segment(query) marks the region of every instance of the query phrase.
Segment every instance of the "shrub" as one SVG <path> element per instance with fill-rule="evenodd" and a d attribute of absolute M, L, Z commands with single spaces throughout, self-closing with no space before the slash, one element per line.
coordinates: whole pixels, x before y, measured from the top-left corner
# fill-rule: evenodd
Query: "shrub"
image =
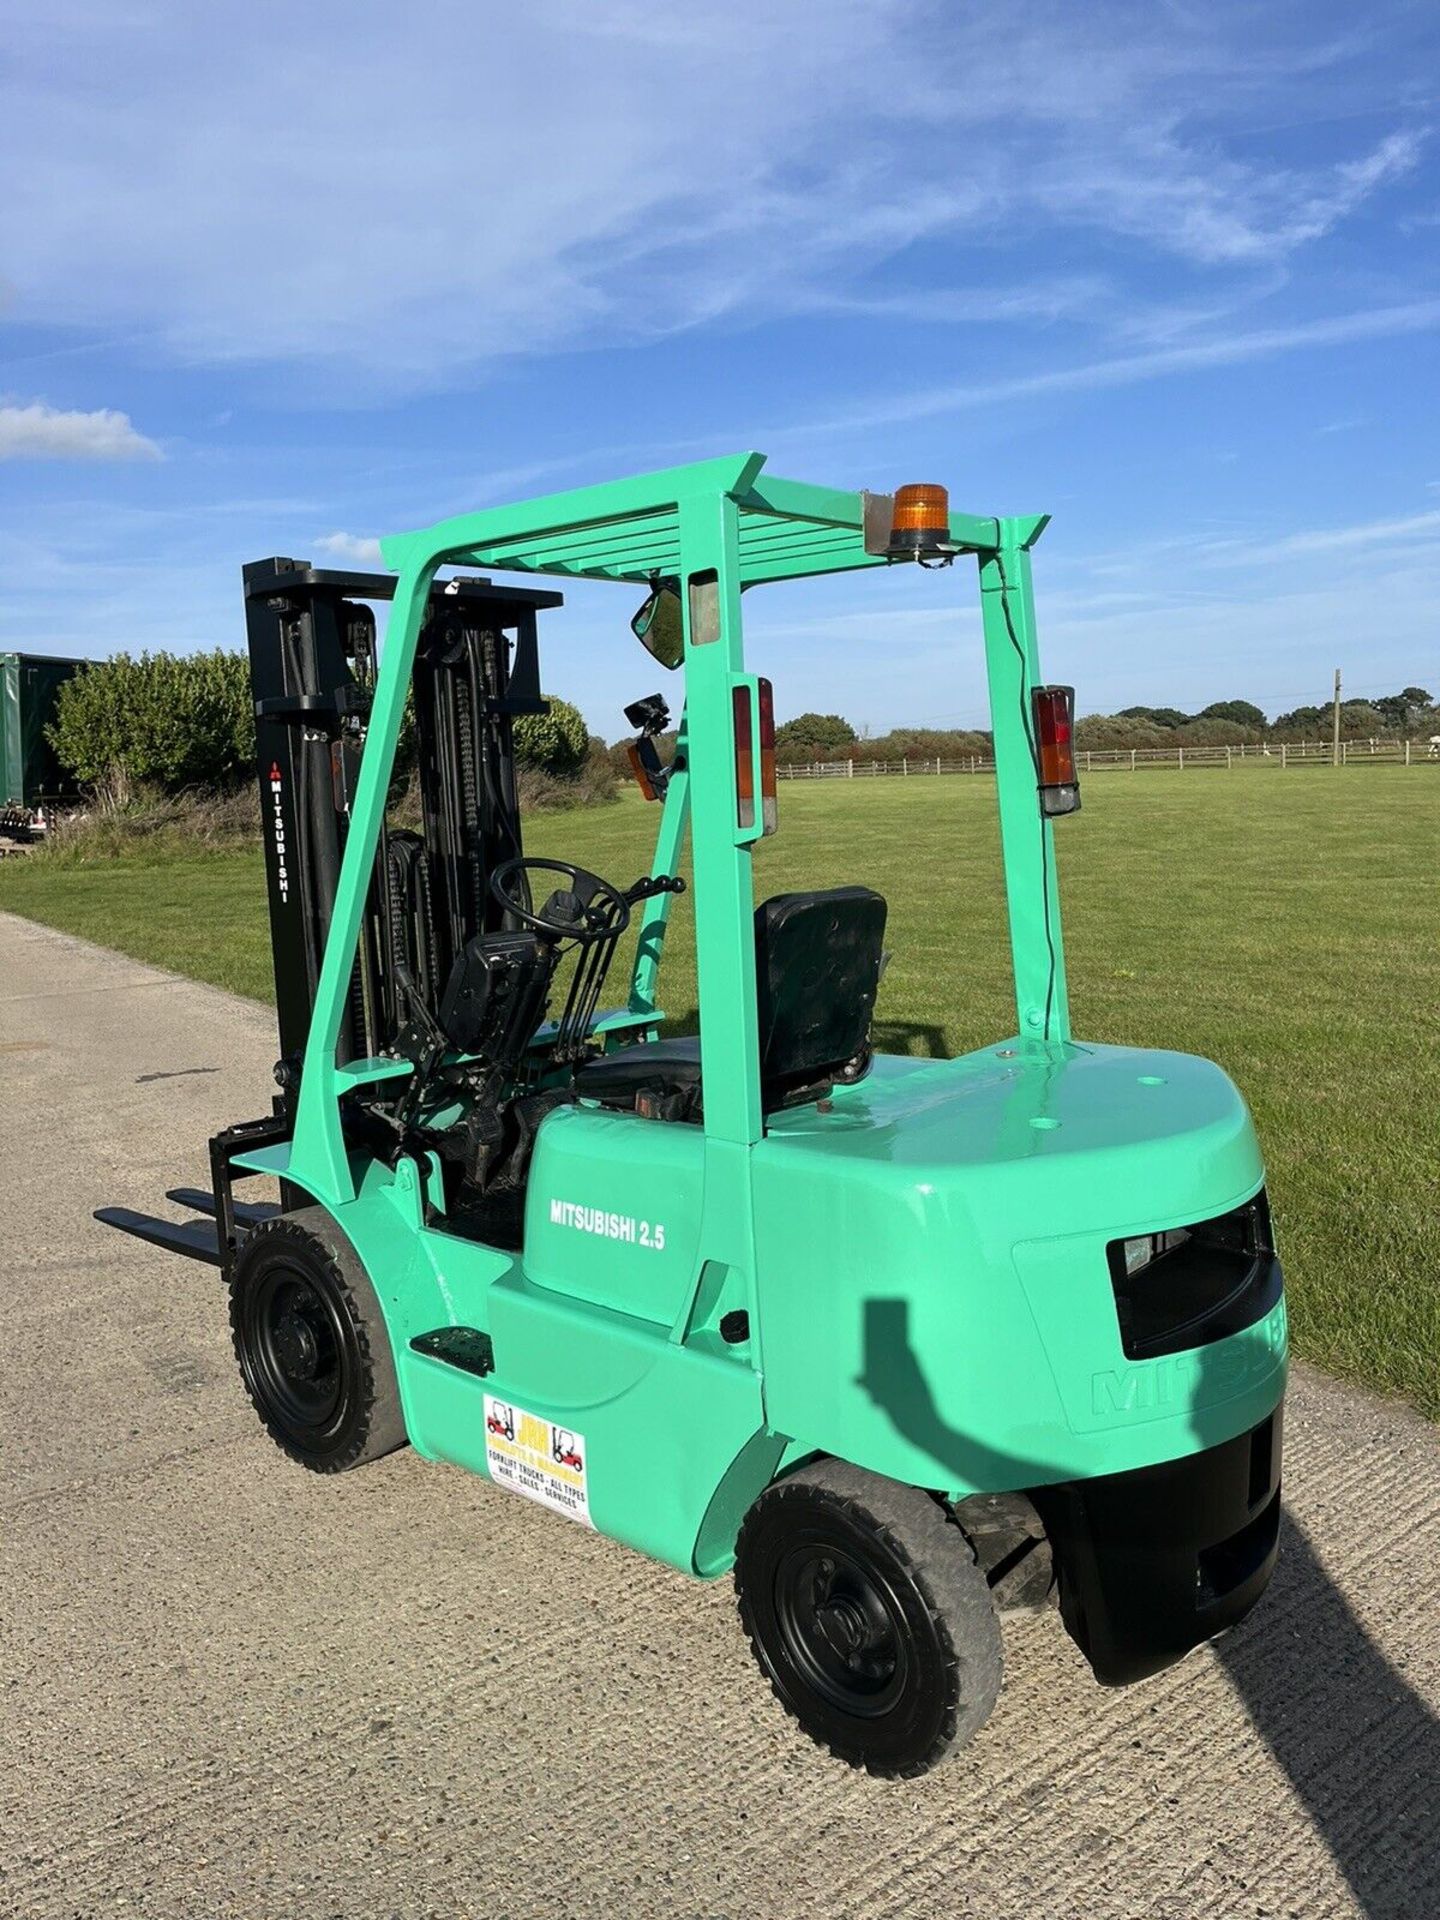
<path fill-rule="evenodd" d="M 1331 721 L 1331 709 L 1309 704 L 1278 714 L 1272 725 L 1272 733 L 1289 739 L 1319 738 Z"/>
<path fill-rule="evenodd" d="M 605 750 L 596 751 L 592 748 L 578 771 L 568 776 L 556 776 L 533 766 L 523 765 L 518 768 L 517 785 L 522 817 L 538 813 L 565 811 L 577 808 L 615 803 L 619 796 L 615 774 Z"/>
<path fill-rule="evenodd" d="M 590 736 L 583 716 L 575 706 L 560 698 L 548 696 L 548 711 L 542 714 L 518 716 L 513 723 L 513 735 L 517 764 L 563 779 L 577 775 L 585 764 L 589 750 Z"/>
<path fill-rule="evenodd" d="M 972 729 L 898 728 L 876 739 L 865 742 L 854 752 L 855 759 L 877 759 L 889 762 L 908 760 L 957 760 L 977 756 L 985 759 L 993 752 L 993 739 L 989 732 Z"/>
<path fill-rule="evenodd" d="M 248 778 L 253 771 L 254 721 L 247 660 L 241 655 L 218 650 L 181 657 L 166 654 L 118 655 L 82 669 L 58 688 L 54 719 L 45 732 L 63 767 L 92 789 L 105 782 L 156 787 L 171 794 L 193 785 L 226 788 Z"/>
<path fill-rule="evenodd" d="M 1178 745 L 1200 745 L 1219 746 L 1255 743 L 1263 738 L 1263 730 L 1248 724 L 1221 717 L 1209 718 L 1202 716 L 1172 730 L 1171 739 Z"/>
<path fill-rule="evenodd" d="M 1184 725 L 1194 717 L 1172 707 L 1150 707 L 1136 705 L 1119 710 L 1118 718 L 1142 721 L 1161 728 L 1170 729 Z"/>
<path fill-rule="evenodd" d="M 1385 731 L 1386 719 L 1376 706 L 1365 700 L 1350 700 L 1341 702 L 1340 720 L 1343 737 L 1374 737 Z"/>
<path fill-rule="evenodd" d="M 822 758 L 857 741 L 856 730 L 841 715 L 806 712 L 782 724 L 776 730 L 776 747 L 778 755 L 788 760 Z"/>
<path fill-rule="evenodd" d="M 591 738 L 586 759 L 577 776 L 576 783 L 579 793 L 579 804 L 588 805 L 613 803 L 619 799 L 619 789 L 615 772 L 603 740 Z M 627 782 L 631 776 L 627 764 L 626 774 Z"/>
<path fill-rule="evenodd" d="M 1265 713 L 1253 703 L 1242 699 L 1231 699 L 1212 703 L 1195 716 L 1198 721 L 1221 720 L 1233 722 L 1247 730 L 1246 738 L 1260 738 L 1267 731 L 1268 723 Z"/>
<path fill-rule="evenodd" d="M 65 865 L 80 865 L 133 855 L 147 859 L 190 855 L 198 848 L 230 850 L 254 846 L 260 832 L 259 795 L 253 782 L 224 793 L 186 792 L 172 797 L 152 789 L 119 787 L 103 781 L 96 786 L 94 805 L 54 816 L 44 842 L 34 850 L 33 858 Z"/>
<path fill-rule="evenodd" d="M 1076 746 L 1085 750 L 1130 750 L 1175 745 L 1173 729 L 1133 715 L 1122 713 L 1117 715 L 1094 714 L 1081 717 L 1075 724 L 1074 737 Z"/>

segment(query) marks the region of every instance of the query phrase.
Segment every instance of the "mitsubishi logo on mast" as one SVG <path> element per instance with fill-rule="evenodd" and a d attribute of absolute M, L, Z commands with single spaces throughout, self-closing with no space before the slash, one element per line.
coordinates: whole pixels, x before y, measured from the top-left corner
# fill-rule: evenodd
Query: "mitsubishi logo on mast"
<path fill-rule="evenodd" d="M 286 830 L 283 802 L 282 776 L 278 761 L 274 761 L 269 771 L 268 781 L 271 800 L 271 816 L 275 854 L 277 887 L 282 904 L 288 904 L 289 892 L 289 877 L 287 859 Z"/>

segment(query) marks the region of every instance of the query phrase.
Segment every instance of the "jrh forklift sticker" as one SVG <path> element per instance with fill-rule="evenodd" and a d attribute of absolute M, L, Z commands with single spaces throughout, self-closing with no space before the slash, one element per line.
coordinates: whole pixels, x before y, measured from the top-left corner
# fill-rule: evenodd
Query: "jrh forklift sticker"
<path fill-rule="evenodd" d="M 487 1394 L 484 1399 L 487 1468 L 494 1481 L 592 1528 L 588 1499 L 587 1450 L 584 1436 Z"/>

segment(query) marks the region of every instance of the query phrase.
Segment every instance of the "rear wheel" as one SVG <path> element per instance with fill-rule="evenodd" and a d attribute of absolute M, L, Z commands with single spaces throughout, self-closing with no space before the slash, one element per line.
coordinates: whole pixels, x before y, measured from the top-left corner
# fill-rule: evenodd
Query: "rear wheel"
<path fill-rule="evenodd" d="M 735 1573 L 740 1615 L 757 1660 L 780 1700 L 811 1737 L 844 1761 L 885 1778 L 921 1774 L 970 1740 L 988 1719 L 999 1693 L 1002 1668 L 1001 1635 L 989 1587 L 967 1538 L 942 1505 L 925 1493 L 829 1459 L 805 1468 L 768 1488 L 753 1505 L 740 1530 Z"/>
<path fill-rule="evenodd" d="M 249 1234 L 238 1257 L 231 1291 L 230 1314 L 233 1343 L 246 1391 L 273 1439 L 290 1457 L 314 1472 L 337 1473 L 373 1460 L 405 1444 L 406 1436 L 389 1339 L 374 1291 L 353 1249 L 324 1208 L 310 1208 L 263 1223 Z"/>

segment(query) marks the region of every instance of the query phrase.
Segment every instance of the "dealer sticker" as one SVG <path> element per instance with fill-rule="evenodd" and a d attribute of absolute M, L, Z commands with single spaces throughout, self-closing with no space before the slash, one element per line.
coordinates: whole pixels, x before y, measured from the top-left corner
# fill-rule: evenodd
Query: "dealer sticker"
<path fill-rule="evenodd" d="M 484 1396 L 487 1468 L 493 1481 L 592 1528 L 588 1499 L 587 1450 L 584 1436 L 488 1394 Z"/>

